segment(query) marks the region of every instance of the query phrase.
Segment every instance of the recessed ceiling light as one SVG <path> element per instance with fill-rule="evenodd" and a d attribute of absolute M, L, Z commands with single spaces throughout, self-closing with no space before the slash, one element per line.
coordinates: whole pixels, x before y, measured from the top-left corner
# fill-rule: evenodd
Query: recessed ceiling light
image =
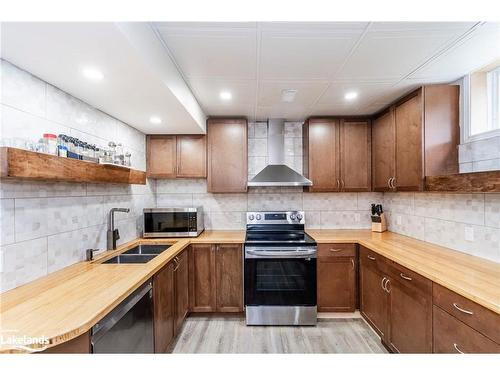
<path fill-rule="evenodd" d="M 87 67 L 82 70 L 83 75 L 88 79 L 94 81 L 98 81 L 102 80 L 104 76 L 102 72 L 99 70 L 95 68 L 91 67 Z"/>
<path fill-rule="evenodd" d="M 151 123 L 157 125 L 162 123 L 162 119 L 160 117 L 156 116 L 151 116 L 149 120 L 150 120 Z"/>
<path fill-rule="evenodd" d="M 281 100 L 284 102 L 293 102 L 298 91 L 299 90 L 293 89 L 286 89 L 281 91 Z"/>
<path fill-rule="evenodd" d="M 353 100 L 357 98 L 358 97 L 358 93 L 356 92 L 347 92 L 344 96 L 345 99 L 348 100 Z"/>
<path fill-rule="evenodd" d="M 232 99 L 232 95 L 231 92 L 227 91 L 221 91 L 219 95 L 221 99 L 227 101 Z"/>

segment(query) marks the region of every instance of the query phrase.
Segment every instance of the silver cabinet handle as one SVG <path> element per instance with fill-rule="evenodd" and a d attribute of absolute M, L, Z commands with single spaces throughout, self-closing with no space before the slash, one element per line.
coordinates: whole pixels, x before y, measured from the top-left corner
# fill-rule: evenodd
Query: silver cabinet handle
<path fill-rule="evenodd" d="M 330 248 L 329 251 L 332 252 L 339 252 L 343 250 L 341 249 L 340 249 Z"/>
<path fill-rule="evenodd" d="M 389 292 L 392 290 L 387 287 L 390 286 L 390 281 L 391 280 L 387 279 L 384 285 L 384 288 L 387 293 L 391 293 Z"/>
<path fill-rule="evenodd" d="M 459 349 L 457 344 L 455 342 L 453 345 L 456 351 L 461 354 L 465 354 L 464 352 Z"/>
<path fill-rule="evenodd" d="M 381 286 L 384 291 L 386 291 L 386 289 L 384 287 L 384 283 L 387 279 L 385 276 L 381 281 Z"/>
<path fill-rule="evenodd" d="M 412 278 L 403 274 L 404 273 L 400 273 L 400 277 L 406 280 L 411 281 L 412 281 Z"/>
<path fill-rule="evenodd" d="M 345 183 L 343 179 L 339 180 L 341 181 L 341 190 L 344 190 L 345 186 Z"/>
<path fill-rule="evenodd" d="M 351 258 L 352 269 L 354 270 L 355 268 L 355 263 L 353 258 Z"/>
<path fill-rule="evenodd" d="M 473 315 L 473 312 L 471 311 L 466 310 L 460 307 L 459 307 L 457 303 L 453 303 L 453 306 L 458 310 L 466 314 Z"/>
<path fill-rule="evenodd" d="M 367 258 L 373 261 L 374 260 L 376 260 L 376 258 L 369 255 L 367 255 Z"/>
<path fill-rule="evenodd" d="M 337 190 L 340 190 L 340 182 L 338 178 L 337 181 Z"/>
<path fill-rule="evenodd" d="M 392 188 L 395 189 L 396 189 L 397 185 L 396 187 L 396 179 L 394 176 L 392 179 L 391 185 L 392 183 Z"/>
<path fill-rule="evenodd" d="M 391 188 L 392 188 L 391 185 L 391 183 L 390 183 L 392 179 L 392 177 L 388 179 L 387 184 L 388 182 L 388 187 Z"/>

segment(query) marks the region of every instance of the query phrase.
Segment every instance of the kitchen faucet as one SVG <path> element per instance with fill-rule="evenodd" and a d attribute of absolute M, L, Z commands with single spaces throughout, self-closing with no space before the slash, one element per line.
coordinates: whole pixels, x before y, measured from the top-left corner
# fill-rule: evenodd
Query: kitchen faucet
<path fill-rule="evenodd" d="M 107 242 L 107 249 L 110 250 L 115 250 L 116 248 L 116 243 L 119 238 L 120 238 L 118 229 L 114 229 L 114 212 L 125 212 L 127 213 L 131 210 L 128 208 L 112 208 L 109 213 L 108 219 Z"/>

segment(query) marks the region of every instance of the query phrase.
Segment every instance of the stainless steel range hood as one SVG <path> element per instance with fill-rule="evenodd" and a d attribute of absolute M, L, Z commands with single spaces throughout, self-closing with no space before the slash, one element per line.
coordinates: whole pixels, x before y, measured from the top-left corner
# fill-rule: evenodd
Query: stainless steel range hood
<path fill-rule="evenodd" d="M 248 186 L 252 187 L 267 186 L 312 186 L 312 182 L 286 165 L 284 161 L 285 157 L 284 146 L 284 119 L 268 119 L 268 160 L 269 164 L 253 178 L 248 182 Z"/>

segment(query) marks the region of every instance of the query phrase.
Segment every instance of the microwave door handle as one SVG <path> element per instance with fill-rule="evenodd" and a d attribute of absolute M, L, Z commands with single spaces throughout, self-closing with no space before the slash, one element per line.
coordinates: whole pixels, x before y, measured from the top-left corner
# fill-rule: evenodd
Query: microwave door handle
<path fill-rule="evenodd" d="M 252 256 L 256 258 L 309 258 L 316 255 L 316 250 L 300 251 L 301 252 L 295 251 L 260 251 L 246 250 L 246 254 Z"/>

